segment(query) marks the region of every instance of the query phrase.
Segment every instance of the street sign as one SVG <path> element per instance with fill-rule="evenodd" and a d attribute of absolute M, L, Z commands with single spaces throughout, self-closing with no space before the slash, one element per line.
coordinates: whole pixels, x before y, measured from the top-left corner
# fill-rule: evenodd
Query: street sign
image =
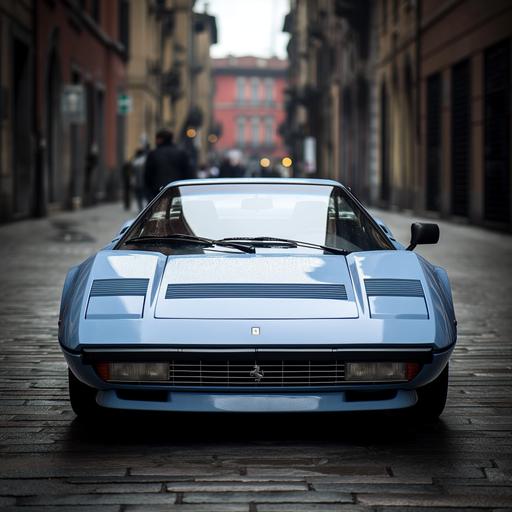
<path fill-rule="evenodd" d="M 124 93 L 122 93 L 118 95 L 118 103 L 117 101 L 118 109 L 118 114 L 122 115 L 126 115 L 132 112 L 132 97 Z"/>
<path fill-rule="evenodd" d="M 61 97 L 61 110 L 65 121 L 69 123 L 81 124 L 85 122 L 85 89 L 83 85 L 77 84 L 69 84 L 64 86 Z"/>

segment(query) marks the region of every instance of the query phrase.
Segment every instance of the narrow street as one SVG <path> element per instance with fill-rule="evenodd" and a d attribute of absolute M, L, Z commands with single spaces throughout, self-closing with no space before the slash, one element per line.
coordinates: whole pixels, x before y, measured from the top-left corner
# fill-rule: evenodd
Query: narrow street
<path fill-rule="evenodd" d="M 459 341 L 450 365 L 451 379 L 447 408 L 436 425 L 412 425 L 404 416 L 348 415 L 326 418 L 269 416 L 216 418 L 149 415 L 122 416 L 113 422 L 85 427 L 77 423 L 68 402 L 66 365 L 57 344 L 57 322 L 61 288 L 68 268 L 84 259 L 109 240 L 129 215 L 115 204 L 0 226 L 0 483 L 0 509 L 35 511 L 64 510 L 133 512 L 137 510 L 218 511 L 227 512 L 404 510 L 512 510 L 512 237 L 464 225 L 440 222 L 441 238 L 439 245 L 419 247 L 418 252 L 447 269 L 451 278 L 459 328 Z M 374 211 L 387 223 L 401 242 L 407 244 L 411 218 L 403 214 Z"/>

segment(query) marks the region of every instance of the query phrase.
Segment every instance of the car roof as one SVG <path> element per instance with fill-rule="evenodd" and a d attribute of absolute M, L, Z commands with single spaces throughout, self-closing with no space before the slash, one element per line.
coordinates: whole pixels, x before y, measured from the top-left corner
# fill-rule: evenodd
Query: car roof
<path fill-rule="evenodd" d="M 282 184 L 305 185 L 316 185 L 344 187 L 338 182 L 333 180 L 321 179 L 289 178 L 210 178 L 206 179 L 194 179 L 173 181 L 164 187 L 167 188 L 176 186 L 199 185 L 232 184 Z"/>

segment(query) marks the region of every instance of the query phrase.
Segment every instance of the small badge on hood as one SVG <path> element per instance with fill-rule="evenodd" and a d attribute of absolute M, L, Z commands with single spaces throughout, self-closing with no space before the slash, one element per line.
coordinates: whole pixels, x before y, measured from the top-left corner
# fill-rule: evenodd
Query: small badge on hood
<path fill-rule="evenodd" d="M 260 334 L 260 327 L 252 327 L 251 330 L 251 334 L 254 336 L 259 336 Z"/>

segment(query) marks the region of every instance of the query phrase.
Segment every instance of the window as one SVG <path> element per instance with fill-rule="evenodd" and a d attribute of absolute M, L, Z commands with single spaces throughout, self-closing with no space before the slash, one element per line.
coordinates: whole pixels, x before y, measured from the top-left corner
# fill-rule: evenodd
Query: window
<path fill-rule="evenodd" d="M 238 77 L 237 80 L 237 97 L 238 103 L 244 103 L 245 95 L 245 78 L 243 77 Z"/>
<path fill-rule="evenodd" d="M 269 145 L 268 146 L 272 145 L 273 141 L 273 118 L 268 116 L 265 120 L 265 135 L 264 139 L 265 141 L 265 145 Z"/>
<path fill-rule="evenodd" d="M 127 0 L 118 0 L 118 37 L 119 41 L 123 46 L 127 54 L 129 51 L 129 4 Z"/>
<path fill-rule="evenodd" d="M 251 121 L 252 129 L 251 127 L 252 133 L 252 145 L 255 147 L 259 146 L 260 141 L 259 126 L 259 118 L 257 117 L 253 117 Z"/>
<path fill-rule="evenodd" d="M 245 118 L 240 116 L 237 120 L 237 142 L 240 147 L 243 147 L 245 142 Z"/>
<path fill-rule="evenodd" d="M 265 99 L 267 103 L 271 103 L 273 102 L 274 90 L 273 92 L 274 86 L 274 80 L 271 78 L 266 78 L 265 81 Z"/>
<path fill-rule="evenodd" d="M 258 104 L 259 102 L 259 79 L 254 77 L 251 81 L 251 95 L 252 103 L 254 104 Z"/>

